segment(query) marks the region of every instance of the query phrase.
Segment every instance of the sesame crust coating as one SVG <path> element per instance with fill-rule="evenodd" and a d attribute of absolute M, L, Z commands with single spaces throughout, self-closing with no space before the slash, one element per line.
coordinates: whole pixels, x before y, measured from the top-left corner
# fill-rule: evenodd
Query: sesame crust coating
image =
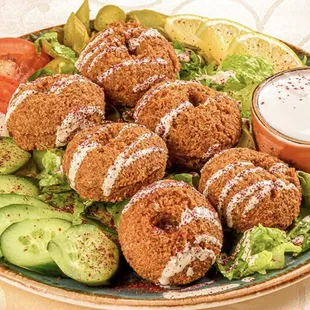
<path fill-rule="evenodd" d="M 213 263 L 211 257 L 214 259 L 220 252 L 223 239 L 222 230 L 219 220 L 215 211 L 209 203 L 198 191 L 182 182 L 177 182 L 169 180 L 164 180 L 155 183 L 143 189 L 134 196 L 129 203 L 129 208 L 122 213 L 118 232 L 123 253 L 126 259 L 131 266 L 141 277 L 157 284 L 168 285 L 180 285 L 189 283 L 204 276 Z M 198 208 L 206 212 L 203 217 L 201 212 L 199 217 L 195 212 Z M 198 255 L 199 251 L 204 252 L 204 257 Z M 187 257 L 187 263 L 184 263 L 183 257 Z M 148 191 L 148 195 L 142 194 Z"/>
<path fill-rule="evenodd" d="M 108 26 L 105 30 L 97 34 L 84 49 L 79 58 L 76 65 L 83 75 L 102 86 L 106 94 L 109 103 L 124 105 L 130 107 L 134 107 L 137 101 L 151 86 L 160 81 L 170 79 L 174 80 L 180 67 L 177 57 L 171 45 L 157 30 L 139 26 L 134 23 L 117 22 Z"/>
<path fill-rule="evenodd" d="M 217 152 L 227 148 L 233 147 L 238 141 L 241 134 L 241 116 L 236 102 L 228 97 L 221 95 L 217 92 L 194 81 L 177 81 L 175 82 L 164 82 L 155 86 L 144 95 L 138 103 L 135 109 L 135 121 L 140 124 L 144 125 L 162 136 L 166 142 L 169 150 L 169 156 L 172 163 L 176 165 L 190 169 L 199 170 L 208 159 Z"/>
<path fill-rule="evenodd" d="M 295 170 L 276 158 L 267 154 L 248 149 L 238 148 L 225 151 L 211 159 L 202 169 L 199 189 L 219 212 L 224 223 L 240 232 L 244 232 L 248 229 L 260 224 L 266 227 L 276 227 L 282 229 L 286 229 L 298 215 L 300 211 L 301 197 L 301 188 Z"/>
<path fill-rule="evenodd" d="M 84 128 L 102 123 L 104 119 L 105 107 L 104 93 L 98 86 L 87 79 L 79 75 L 55 75 L 37 79 L 33 82 L 21 84 L 11 100 L 7 116 L 7 126 L 10 134 L 21 148 L 28 150 L 38 149 L 39 150 L 49 149 L 60 146 L 65 145 L 80 128 Z M 57 138 L 61 133 L 63 137 Z M 68 123 L 64 123 L 67 117 Z"/>
<path fill-rule="evenodd" d="M 165 172 L 167 157 L 167 149 L 163 140 L 159 137 L 144 127 L 133 124 L 117 123 L 110 123 L 103 126 L 96 127 L 85 130 L 76 135 L 67 147 L 64 158 L 64 172 L 68 177 L 70 184 L 79 194 L 82 198 L 97 201 L 107 201 L 116 202 L 129 198 L 143 186 L 147 185 L 163 177 Z"/>

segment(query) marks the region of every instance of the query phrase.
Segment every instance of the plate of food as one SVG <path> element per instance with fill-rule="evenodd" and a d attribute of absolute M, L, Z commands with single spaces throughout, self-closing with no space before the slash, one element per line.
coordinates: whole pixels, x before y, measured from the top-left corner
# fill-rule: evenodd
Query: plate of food
<path fill-rule="evenodd" d="M 66 24 L 34 32 L 21 37 L 0 39 L 0 101 L 1 123 L 0 154 L 0 279 L 22 289 L 56 300 L 99 309 L 159 308 L 168 309 L 184 306 L 188 309 L 202 309 L 229 304 L 260 296 L 288 286 L 310 276 L 310 134 L 307 118 L 310 111 L 310 72 L 307 52 L 229 20 L 190 15 L 169 16 L 148 9 L 126 12 L 113 5 L 104 6 L 93 21 L 89 16 L 89 2 L 85 0 L 77 12 L 70 15 Z"/>

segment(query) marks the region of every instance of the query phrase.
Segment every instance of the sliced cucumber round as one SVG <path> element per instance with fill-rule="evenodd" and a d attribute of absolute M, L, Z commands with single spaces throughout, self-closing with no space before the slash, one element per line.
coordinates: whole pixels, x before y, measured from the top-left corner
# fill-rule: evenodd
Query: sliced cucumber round
<path fill-rule="evenodd" d="M 71 222 L 59 219 L 54 218 L 50 219 L 44 219 L 26 220 L 12 225 L 3 232 L 0 239 L 2 252 L 5 258 L 11 263 L 20 267 L 48 275 L 61 275 L 62 273 L 56 263 L 55 263 L 47 250 L 47 245 L 50 240 L 60 234 L 71 226 Z"/>
<path fill-rule="evenodd" d="M 6 207 L 6 206 L 14 204 L 24 204 L 41 207 L 50 207 L 47 204 L 33 197 L 15 194 L 0 194 L 0 208 Z"/>
<path fill-rule="evenodd" d="M 120 255 L 118 246 L 97 227 L 90 224 L 83 224 L 79 225 L 73 226 L 50 241 L 47 248 L 51 256 L 60 268 L 64 274 L 78 281 L 91 286 L 95 286 L 105 284 L 115 273 L 119 264 L 119 257 Z"/>
<path fill-rule="evenodd" d="M 31 156 L 31 154 L 17 146 L 12 138 L 8 137 L 0 137 L 0 174 L 8 174 L 12 173 L 16 171 L 27 163 Z"/>
<path fill-rule="evenodd" d="M 0 194 L 9 194 L 16 193 L 14 194 L 26 195 L 30 196 L 35 197 L 39 195 L 39 190 L 38 188 L 31 179 L 29 179 L 12 175 L 0 175 Z"/>

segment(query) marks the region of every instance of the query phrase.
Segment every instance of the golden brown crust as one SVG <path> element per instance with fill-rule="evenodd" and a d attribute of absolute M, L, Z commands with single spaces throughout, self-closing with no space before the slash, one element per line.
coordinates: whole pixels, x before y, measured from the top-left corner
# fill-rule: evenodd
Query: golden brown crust
<path fill-rule="evenodd" d="M 180 226 L 181 220 L 181 214 L 186 210 L 192 210 L 198 206 L 203 206 L 209 210 L 217 217 L 216 213 L 210 203 L 191 186 L 181 187 L 176 186 L 171 188 L 163 188 L 155 190 L 149 195 L 131 205 L 126 212 L 122 214 L 119 229 L 119 238 L 124 256 L 133 269 L 143 278 L 158 284 L 163 271 L 170 259 L 183 251 L 188 244 L 194 244 L 196 236 L 207 235 L 212 236 L 222 243 L 223 239 L 222 228 L 210 222 L 202 219 L 194 220 L 185 225 Z M 204 276 L 212 265 L 211 258 L 204 260 L 196 259 L 189 264 L 180 272 L 178 272 L 170 278 L 169 285 L 180 285 L 189 283 Z M 210 243 L 201 245 L 203 247 L 212 250 L 217 257 L 220 251 L 220 247 Z M 150 188 L 156 184 L 171 183 L 185 184 L 182 182 L 176 182 L 168 180 L 164 180 L 155 183 L 145 189 Z M 190 266 L 193 270 L 193 275 L 187 275 L 187 271 Z M 136 196 L 134 196 L 131 203 Z"/>
<path fill-rule="evenodd" d="M 167 149 L 163 140 L 158 136 L 150 132 L 147 128 L 133 124 L 117 123 L 111 123 L 104 126 L 96 127 L 80 132 L 68 145 L 64 158 L 64 172 L 68 176 L 74 154 L 78 151 L 79 147 L 85 143 L 87 136 L 92 135 L 92 139 L 88 139 L 88 143 L 96 142 L 100 145 L 87 154 L 76 174 L 75 183 L 75 189 L 82 198 L 98 201 L 110 201 L 114 202 L 123 200 L 130 197 L 142 187 L 162 178 L 164 176 L 167 159 Z M 103 184 L 109 168 L 115 163 L 120 154 L 127 150 L 125 160 L 135 153 L 149 148 L 156 148 L 160 151 L 153 151 L 135 161 L 128 166 L 124 166 L 116 179 L 110 194 L 105 196 L 102 189 Z M 129 145 L 135 142 L 140 137 L 145 134 L 150 135 L 135 146 L 128 150 Z M 105 126 L 106 128 L 100 132 Z"/>
<path fill-rule="evenodd" d="M 239 109 L 236 102 L 228 97 L 221 95 L 217 92 L 196 82 L 177 81 L 169 86 L 163 87 L 169 83 L 164 82 L 157 85 L 147 92 L 141 99 L 137 105 L 135 115 L 135 119 L 137 123 L 142 124 L 154 131 L 160 122 L 172 109 L 176 109 L 187 101 L 193 104 L 181 111 L 173 121 L 166 139 L 170 158 L 173 164 L 192 169 L 200 169 L 205 162 L 215 153 L 227 148 L 233 147 L 238 141 L 241 133 L 241 118 Z"/>
<path fill-rule="evenodd" d="M 276 186 L 263 198 L 258 197 L 259 203 L 251 210 L 244 215 L 245 207 L 253 195 L 258 194 L 263 188 L 257 188 L 252 194 L 243 201 L 237 204 L 232 212 L 233 228 L 241 232 L 260 224 L 267 227 L 277 227 L 281 229 L 286 229 L 298 215 L 300 211 L 301 195 L 301 189 L 299 181 L 294 168 L 285 167 L 284 163 L 271 155 L 244 148 L 235 148 L 224 152 L 214 157 L 206 164 L 202 170 L 199 186 L 200 193 L 205 191 L 207 181 L 219 171 L 231 164 L 236 163 L 246 163 L 243 165 L 238 164 L 211 183 L 208 190 L 207 197 L 214 207 L 219 208 L 219 201 L 221 205 L 221 214 L 223 222 L 227 222 L 227 212 L 228 206 L 234 195 L 260 182 L 271 181 L 275 184 L 281 180 L 286 185 L 292 184 L 291 189 L 281 189 L 280 186 Z M 241 172 L 241 179 L 233 185 L 224 197 L 220 198 L 223 188 Z M 250 173 L 243 172 L 257 167 L 261 167 Z"/>
<path fill-rule="evenodd" d="M 65 78 L 73 77 L 68 75 L 56 75 L 38 79 L 34 82 L 20 85 L 18 93 L 13 97 L 16 98 L 25 91 L 32 90 L 37 93 L 28 96 L 16 108 L 8 119 L 7 126 L 10 134 L 21 148 L 28 150 L 36 149 L 41 150 L 53 148 L 56 146 L 56 134 L 57 128 L 69 113 L 79 108 L 91 106 L 98 107 L 102 115 L 95 114 L 88 118 L 97 124 L 102 123 L 105 109 L 104 93 L 99 87 L 90 81 L 86 82 L 75 82 L 64 88 L 60 94 L 54 93 L 48 93 L 55 82 Z"/>
<path fill-rule="evenodd" d="M 150 36 L 140 42 L 135 49 L 132 46 L 132 39 L 137 39 L 146 32 L 149 28 L 139 26 L 134 23 L 117 22 L 108 26 L 104 31 L 99 33 L 91 40 L 89 44 L 82 53 L 77 63 L 77 66 L 81 73 L 100 85 L 104 88 L 108 101 L 114 104 L 119 104 L 131 107 L 134 107 L 138 99 L 155 83 L 164 80 L 170 79 L 174 80 L 180 67 L 177 57 L 170 43 L 163 36 Z M 103 73 L 125 61 L 135 61 L 146 60 L 152 62 L 144 64 L 139 63 L 128 66 L 124 66 L 103 80 L 99 78 Z M 149 78 L 155 76 L 154 81 L 141 90 L 133 90 L 137 85 L 143 83 Z M 156 59 L 160 59 L 165 60 L 166 64 L 156 64 Z M 95 66 L 93 61 L 96 57 Z"/>

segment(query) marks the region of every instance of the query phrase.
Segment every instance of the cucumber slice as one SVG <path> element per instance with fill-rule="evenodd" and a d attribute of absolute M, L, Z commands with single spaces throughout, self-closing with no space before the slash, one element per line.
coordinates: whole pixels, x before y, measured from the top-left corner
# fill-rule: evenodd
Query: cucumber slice
<path fill-rule="evenodd" d="M 27 219 L 53 218 L 58 218 L 72 222 L 73 218 L 73 214 L 68 212 L 63 211 L 60 209 L 55 208 L 45 204 L 44 206 L 35 205 L 19 204 L 14 204 L 6 206 L 0 209 L 0 235 L 11 225 L 17 222 L 20 222 Z M 2 253 L 0 250 L 0 257 L 2 257 Z"/>
<path fill-rule="evenodd" d="M 33 206 L 44 207 L 50 207 L 47 204 L 35 198 L 29 196 L 25 196 L 16 194 L 0 194 L 0 208 L 6 207 L 6 206 L 14 204 L 25 204 Z"/>
<path fill-rule="evenodd" d="M 46 205 L 43 207 L 35 205 L 19 204 L 11 205 L 4 207 L 0 209 L 0 234 L 2 234 L 6 228 L 13 224 L 13 223 L 20 222 L 27 219 L 54 218 L 57 218 L 72 222 L 73 217 L 72 213 L 65 212 L 53 207 Z"/>
<path fill-rule="evenodd" d="M 13 193 L 23 195 L 31 196 L 35 197 L 39 195 L 39 190 L 37 186 L 29 179 L 12 175 L 0 175 L 0 194 L 9 194 Z"/>
<path fill-rule="evenodd" d="M 14 173 L 14 175 L 19 176 L 25 177 L 36 178 L 38 174 L 38 169 L 33 158 L 30 158 L 26 164 Z"/>
<path fill-rule="evenodd" d="M 20 168 L 27 163 L 31 156 L 27 151 L 25 151 L 17 146 L 12 138 L 8 137 L 0 137 L 0 174 L 8 174 L 12 173 L 16 171 Z"/>
<path fill-rule="evenodd" d="M 46 248 L 49 241 L 53 238 L 60 234 L 71 226 L 71 222 L 59 219 L 54 218 L 50 219 L 44 219 L 26 220 L 12 225 L 3 232 L 0 239 L 2 252 L 5 258 L 11 263 L 20 267 L 48 275 L 61 275 L 62 273 L 58 266 L 53 260 Z"/>
<path fill-rule="evenodd" d="M 60 234 L 50 241 L 47 248 L 52 257 L 64 274 L 78 281 L 91 286 L 96 286 L 104 284 L 114 275 L 118 267 L 120 254 L 117 245 L 111 240 L 97 227 L 90 224 L 82 224 L 71 227 L 61 234 Z"/>

